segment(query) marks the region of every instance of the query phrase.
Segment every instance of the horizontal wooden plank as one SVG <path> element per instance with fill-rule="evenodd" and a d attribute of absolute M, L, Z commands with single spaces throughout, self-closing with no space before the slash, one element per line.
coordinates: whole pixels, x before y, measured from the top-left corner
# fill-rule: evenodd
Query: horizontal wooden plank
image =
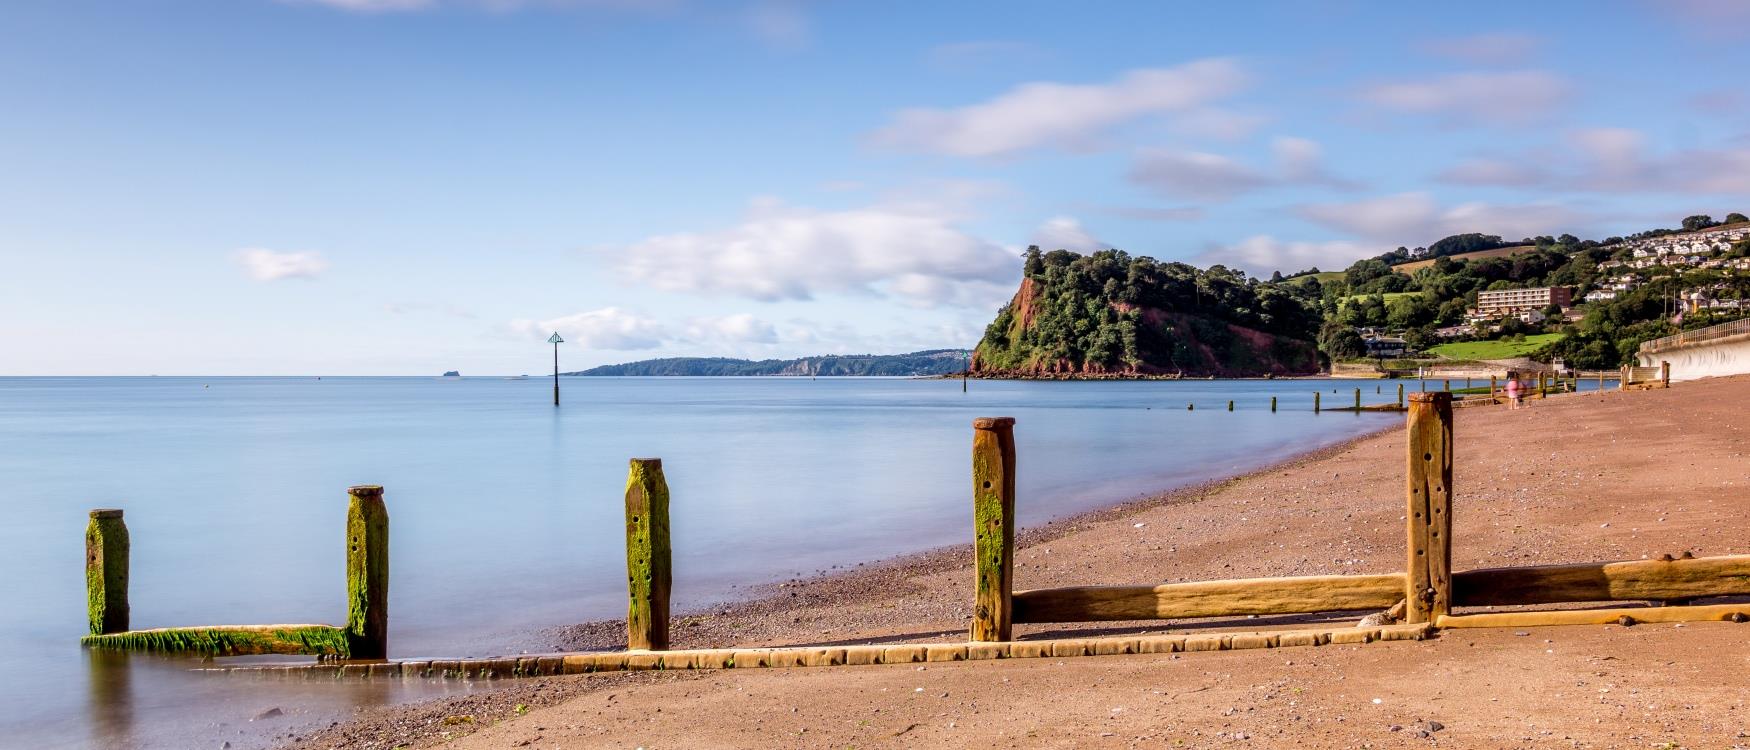
<path fill-rule="evenodd" d="M 274 654 L 301 655 L 348 656 L 348 641 L 343 629 L 326 625 L 296 624 L 280 625 L 204 626 L 149 629 L 85 636 L 80 643 L 89 647 L 126 650 L 200 653 L 217 656 Z"/>
<path fill-rule="evenodd" d="M 1041 589 L 1014 593 L 1014 622 L 1034 623 L 1114 621 L 1387 609 L 1403 598 L 1406 583 L 1403 573 L 1378 575 L 1287 577 L 1177 583 L 1152 586 L 1105 586 Z"/>
<path fill-rule="evenodd" d="M 1570 610 L 1505 612 L 1441 616 L 1436 623 L 1439 628 L 1473 628 L 1627 624 L 1715 621 L 1750 622 L 1750 604 L 1724 604 L 1689 606 L 1614 608 Z"/>
<path fill-rule="evenodd" d="M 1452 586 L 1455 606 L 1499 606 L 1598 601 L 1670 600 L 1750 594 L 1750 554 L 1667 560 L 1650 560 L 1474 570 L 1455 573 Z"/>

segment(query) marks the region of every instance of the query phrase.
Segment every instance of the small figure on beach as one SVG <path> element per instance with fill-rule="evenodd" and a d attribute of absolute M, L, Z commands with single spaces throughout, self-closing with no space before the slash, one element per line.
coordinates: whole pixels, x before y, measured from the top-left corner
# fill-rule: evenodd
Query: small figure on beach
<path fill-rule="evenodd" d="M 1506 393 L 1511 411 L 1521 408 L 1521 400 L 1522 396 L 1518 373 L 1514 372 L 1509 374 L 1506 386 Z"/>

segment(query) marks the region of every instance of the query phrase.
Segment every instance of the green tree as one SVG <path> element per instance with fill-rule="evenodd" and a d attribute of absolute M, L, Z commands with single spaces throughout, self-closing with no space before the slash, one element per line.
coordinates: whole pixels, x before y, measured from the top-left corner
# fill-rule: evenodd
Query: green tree
<path fill-rule="evenodd" d="M 1709 215 L 1692 215 L 1683 219 L 1682 226 L 1684 230 L 1691 231 L 1708 228 L 1717 225 Z"/>

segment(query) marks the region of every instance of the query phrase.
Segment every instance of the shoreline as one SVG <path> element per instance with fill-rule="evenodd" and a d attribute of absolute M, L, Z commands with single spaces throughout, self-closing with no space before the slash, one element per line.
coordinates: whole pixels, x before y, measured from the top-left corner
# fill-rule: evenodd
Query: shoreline
<path fill-rule="evenodd" d="M 710 648 L 789 645 L 840 645 L 918 642 L 960 633 L 969 617 L 962 617 L 962 628 L 873 633 L 860 638 L 821 640 L 786 613 L 798 608 L 841 607 L 859 600 L 871 589 L 890 588 L 916 576 L 936 576 L 971 570 L 971 541 L 892 556 L 785 581 L 751 586 L 724 600 L 671 614 L 672 648 Z M 425 728 L 414 735 L 437 740 L 478 723 L 519 716 L 525 710 L 554 705 L 585 694 L 633 684 L 692 678 L 688 673 L 628 672 L 602 675 L 529 678 L 493 681 L 478 692 L 361 709 L 353 716 L 276 747 L 285 750 L 376 747 L 390 729 Z M 1328 446 L 1301 452 L 1250 470 L 1139 495 L 1104 506 L 1017 529 L 1016 550 L 1048 544 L 1078 532 L 1087 525 L 1118 521 L 1154 508 L 1196 502 L 1209 495 L 1260 476 L 1323 461 L 1401 427 L 1395 424 L 1365 431 Z M 612 651 L 625 649 L 625 620 L 608 619 L 526 631 L 534 651 Z M 1111 622 L 1061 625 L 1053 630 L 1112 630 Z M 462 727 L 452 722 L 463 716 L 474 717 Z"/>
<path fill-rule="evenodd" d="M 1616 626 L 1454 631 L 1414 645 L 1332 646 L 1290 656 L 1260 652 L 1001 661 L 878 667 L 625 673 L 503 681 L 467 696 L 369 709 L 287 747 L 312 750 L 439 746 L 467 748 L 650 746 L 1124 746 L 1165 731 L 1195 747 L 1223 744 L 1238 727 L 1266 745 L 1410 747 L 1423 740 L 1387 728 L 1438 717 L 1454 746 L 1524 746 L 1537 734 L 1516 717 L 1540 715 L 1587 746 L 1646 745 L 1637 707 L 1653 701 L 1695 707 L 1670 717 L 1659 736 L 1692 746 L 1730 746 L 1750 726 L 1704 718 L 1741 715 L 1743 698 L 1731 681 L 1696 681 L 1696 672 L 1750 657 L 1738 625 L 1697 623 L 1685 628 Z M 1750 397 L 1750 376 L 1684 384 L 1671 389 L 1558 397 L 1521 409 L 1463 409 L 1456 416 L 1455 569 L 1649 558 L 1688 551 L 1700 556 L 1748 552 L 1737 519 L 1749 515 L 1750 435 L 1712 406 Z M 1033 526 L 1016 534 L 1016 589 L 1301 575 L 1389 573 L 1403 566 L 1403 434 L 1395 424 L 1255 469 L 1144 496 Z M 672 631 L 675 648 L 888 643 L 963 637 L 971 607 L 970 544 L 945 547 L 747 591 L 745 599 L 708 613 L 676 616 Z M 1308 621 L 1352 621 L 1353 614 L 1202 620 L 1016 625 L 1015 640 L 1090 635 L 1303 627 Z M 567 646 L 621 647 L 620 623 L 606 620 L 548 632 Z M 1559 694 L 1593 682 L 1615 688 L 1588 701 L 1563 701 Z"/>

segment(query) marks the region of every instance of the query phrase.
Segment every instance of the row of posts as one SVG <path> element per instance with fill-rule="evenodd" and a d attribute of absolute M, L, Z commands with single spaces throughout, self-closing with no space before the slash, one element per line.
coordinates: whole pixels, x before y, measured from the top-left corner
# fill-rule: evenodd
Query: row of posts
<path fill-rule="evenodd" d="M 351 657 L 359 659 L 383 659 L 387 652 L 389 566 L 388 561 L 388 518 L 381 485 L 362 485 L 349 488 L 346 533 L 347 618 L 343 630 Z M 90 511 L 85 536 L 89 631 L 93 636 L 127 632 L 130 628 L 129 577 L 130 538 L 122 509 L 98 509 Z"/>
<path fill-rule="evenodd" d="M 1406 572 L 1406 623 L 1429 623 L 1451 610 L 1451 514 L 1453 455 L 1453 401 L 1451 392 L 1419 392 L 1409 397 L 1406 512 L 1407 555 Z M 1014 537 L 1018 524 L 1016 516 L 1014 418 L 1008 417 L 975 418 L 972 450 L 975 581 L 975 599 L 969 639 L 976 642 L 1007 641 L 1012 638 Z"/>
<path fill-rule="evenodd" d="M 1452 483 L 1452 393 L 1444 391 L 1411 393 L 1408 400 L 1408 562 L 1407 621 L 1427 622 L 1450 608 L 1450 543 Z M 1016 482 L 1015 420 L 1009 416 L 974 419 L 972 456 L 975 574 L 975 599 L 970 634 L 972 641 L 1005 641 L 1011 638 Z M 661 650 L 668 649 L 672 556 L 669 534 L 669 493 L 660 458 L 631 459 L 625 495 L 628 607 L 626 620 L 628 649 Z M 348 612 L 345 628 L 354 658 L 379 659 L 386 656 L 388 611 L 388 518 L 381 486 L 369 485 L 349 488 L 346 561 Z M 127 591 L 129 539 L 121 510 L 92 510 L 86 540 L 91 633 L 104 634 L 129 630 L 129 608 Z M 1399 404 L 1405 396 L 1399 384 Z"/>

